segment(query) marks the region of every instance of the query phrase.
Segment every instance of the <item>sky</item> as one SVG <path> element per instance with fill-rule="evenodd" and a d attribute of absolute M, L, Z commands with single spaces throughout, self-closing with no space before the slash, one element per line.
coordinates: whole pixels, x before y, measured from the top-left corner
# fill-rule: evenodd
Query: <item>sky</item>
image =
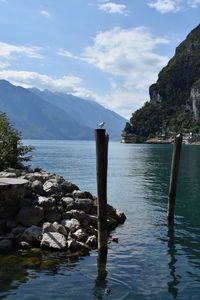
<path fill-rule="evenodd" d="M 72 94 L 87 99 L 92 99 L 112 110 L 129 119 L 134 111 L 141 107 L 145 101 L 149 101 L 149 86 L 156 82 L 159 71 L 166 65 L 175 52 L 175 48 L 185 39 L 188 33 L 200 23 L 200 0 L 0 0 L 0 79 L 5 79 L 16 85 L 27 87 L 36 87 L 42 90 L 47 89 Z"/>

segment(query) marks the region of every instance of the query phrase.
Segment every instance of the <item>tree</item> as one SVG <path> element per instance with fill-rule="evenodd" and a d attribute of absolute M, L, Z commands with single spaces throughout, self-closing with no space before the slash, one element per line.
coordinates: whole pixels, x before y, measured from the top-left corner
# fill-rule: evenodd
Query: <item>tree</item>
<path fill-rule="evenodd" d="M 21 140 L 21 134 L 18 130 L 14 129 L 13 125 L 10 123 L 5 113 L 0 113 L 0 170 L 4 170 L 6 168 L 10 167 L 15 168 L 19 168 L 23 167 L 23 162 L 25 161 L 29 161 L 31 158 L 31 156 L 26 154 L 33 150 L 33 147 L 29 146 L 23 146 Z"/>

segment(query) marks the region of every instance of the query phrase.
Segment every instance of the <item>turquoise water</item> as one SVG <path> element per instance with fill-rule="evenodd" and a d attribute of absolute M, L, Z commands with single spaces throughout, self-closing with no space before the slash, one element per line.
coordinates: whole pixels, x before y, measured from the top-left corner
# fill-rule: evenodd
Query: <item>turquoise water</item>
<path fill-rule="evenodd" d="M 31 252 L 12 253 L 8 256 L 0 256 L 0 299 L 24 299 L 28 300 L 37 299 L 78 299 L 114 299 L 158 300 L 173 299 L 199 299 L 200 287 L 200 146 L 183 146 L 177 195 L 175 224 L 168 226 L 166 218 L 168 185 L 169 179 L 172 149 L 172 145 L 144 145 L 122 144 L 115 142 L 109 143 L 108 202 L 125 212 L 128 220 L 112 234 L 119 238 L 119 244 L 113 243 L 109 245 L 106 269 L 105 273 L 99 274 L 97 268 L 97 254 L 95 250 L 87 256 L 81 256 L 77 253 L 72 257 L 68 257 L 65 253 Z M 67 179 L 77 184 L 83 190 L 87 190 L 96 195 L 95 162 L 95 146 L 93 141 L 31 141 L 25 143 L 35 145 L 36 150 L 33 154 L 32 166 L 41 166 L 50 171 L 61 174 Z M 107 295 L 104 290 L 109 287 L 111 292 Z"/>

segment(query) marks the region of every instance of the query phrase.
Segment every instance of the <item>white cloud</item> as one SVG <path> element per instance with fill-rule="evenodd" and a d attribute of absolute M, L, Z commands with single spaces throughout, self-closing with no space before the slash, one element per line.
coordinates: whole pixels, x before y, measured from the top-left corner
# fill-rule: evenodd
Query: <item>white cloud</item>
<path fill-rule="evenodd" d="M 200 4 L 200 0 L 155 0 L 152 2 L 148 3 L 149 6 L 156 9 L 158 12 L 162 13 L 162 14 L 171 12 L 176 13 L 186 8 L 197 8 Z"/>
<path fill-rule="evenodd" d="M 67 57 L 75 59 L 81 59 L 79 57 L 74 55 L 70 52 L 62 48 L 60 48 L 57 53 L 58 55 Z"/>
<path fill-rule="evenodd" d="M 71 53 L 63 49 L 59 54 L 68 57 L 82 60 L 90 64 L 112 76 L 111 91 L 108 95 L 98 96 L 96 97 L 97 101 L 118 112 L 125 113 L 127 110 L 129 105 L 129 115 L 131 106 L 137 108 L 142 105 L 143 102 L 149 100 L 148 93 L 149 86 L 157 80 L 157 75 L 161 68 L 165 66 L 168 61 L 168 57 L 163 56 L 156 53 L 155 48 L 160 44 L 165 44 L 169 43 L 169 40 L 151 35 L 146 28 L 142 27 L 131 28 L 126 30 L 118 27 L 111 30 L 99 33 L 96 36 L 93 40 L 93 45 L 89 46 L 85 49 L 80 57 L 75 56 Z"/>
<path fill-rule="evenodd" d="M 46 11 L 47 10 L 42 10 L 39 12 L 40 14 L 41 15 L 48 18 L 52 16 L 51 15 L 50 12 Z"/>
<path fill-rule="evenodd" d="M 100 10 L 103 10 L 110 14 L 114 14 L 119 13 L 117 14 L 126 15 L 124 16 L 128 15 L 128 11 L 126 9 L 126 5 L 122 4 L 118 4 L 111 2 L 105 2 L 107 3 L 100 4 L 99 7 Z"/>
<path fill-rule="evenodd" d="M 24 71 L 8 70 L 0 71 L 0 78 L 7 80 L 13 84 L 19 86 L 26 88 L 36 87 L 42 90 L 47 89 L 53 91 L 58 91 L 75 95 L 83 98 L 94 99 L 98 96 L 92 92 L 80 86 L 82 79 L 78 77 L 70 75 L 66 75 L 60 78 L 56 79 L 50 76 L 42 74 L 35 72 Z"/>
<path fill-rule="evenodd" d="M 200 4 L 200 0 L 188 0 L 188 2 L 189 6 L 193 8 L 197 8 Z"/>
<path fill-rule="evenodd" d="M 167 44 L 169 41 L 163 38 L 152 37 L 150 33 L 144 27 L 139 27 L 126 30 L 117 27 L 109 31 L 99 33 L 94 39 L 94 45 L 86 48 L 83 57 L 80 59 L 84 60 L 98 68 L 113 75 L 122 76 L 125 81 L 124 86 L 128 87 L 133 86 L 143 87 L 152 79 L 159 69 L 165 65 L 168 60 L 168 58 L 157 54 L 153 52 L 154 48 L 159 44 Z"/>
<path fill-rule="evenodd" d="M 43 57 L 39 52 L 42 48 L 34 46 L 22 46 L 24 45 L 19 46 L 0 42 L 0 67 L 1 69 L 6 67 L 9 66 L 10 66 L 10 61 L 17 58 L 20 55 L 26 55 L 27 57 L 34 58 L 41 58 Z"/>
<path fill-rule="evenodd" d="M 179 1 L 173 0 L 157 0 L 154 2 L 149 3 L 149 6 L 156 9 L 158 11 L 164 14 L 164 13 L 173 12 L 178 12 L 180 10 Z"/>

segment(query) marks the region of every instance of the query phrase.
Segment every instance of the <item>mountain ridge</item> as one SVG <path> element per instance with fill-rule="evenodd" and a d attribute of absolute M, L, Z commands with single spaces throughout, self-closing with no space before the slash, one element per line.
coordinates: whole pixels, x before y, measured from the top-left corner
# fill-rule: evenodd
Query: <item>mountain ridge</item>
<path fill-rule="evenodd" d="M 36 139 L 68 139 L 89 140 L 94 139 L 94 128 L 98 125 L 98 120 L 92 128 L 83 122 L 77 117 L 75 112 L 79 110 L 77 106 L 73 115 L 70 111 L 56 104 L 59 99 L 61 98 L 55 93 L 48 91 L 48 96 L 52 95 L 55 100 L 51 102 L 42 92 L 36 89 L 26 89 L 22 87 L 14 85 L 3 79 L 0 82 L 0 111 L 7 113 L 8 117 L 13 125 L 21 132 L 23 138 Z M 117 117 L 115 121 L 115 126 L 118 127 L 118 132 L 111 131 L 111 138 L 116 139 L 120 139 L 120 125 L 123 129 L 124 119 L 116 113 Z M 82 99 L 83 103 L 90 103 L 86 100 Z M 109 124 L 109 117 L 107 120 L 102 119 Z M 107 112 L 108 110 L 102 107 L 103 111 Z M 110 111 L 111 116 L 116 115 Z M 90 117 L 88 114 L 87 116 L 88 120 Z M 81 103 L 81 98 L 78 99 Z M 93 111 L 89 114 L 92 115 Z M 89 105 L 93 107 L 93 104 Z"/>
<path fill-rule="evenodd" d="M 200 24 L 189 33 L 186 38 L 176 49 L 175 54 L 169 61 L 166 67 L 163 68 L 158 75 L 158 79 L 156 83 L 152 84 L 149 89 L 150 101 L 145 103 L 142 108 L 133 113 L 129 123 L 126 123 L 123 133 L 124 138 L 125 136 L 133 134 L 140 141 L 145 141 L 146 139 L 154 137 L 165 132 L 176 132 L 180 131 L 185 132 L 198 132 L 200 129 L 200 51 Z"/>

